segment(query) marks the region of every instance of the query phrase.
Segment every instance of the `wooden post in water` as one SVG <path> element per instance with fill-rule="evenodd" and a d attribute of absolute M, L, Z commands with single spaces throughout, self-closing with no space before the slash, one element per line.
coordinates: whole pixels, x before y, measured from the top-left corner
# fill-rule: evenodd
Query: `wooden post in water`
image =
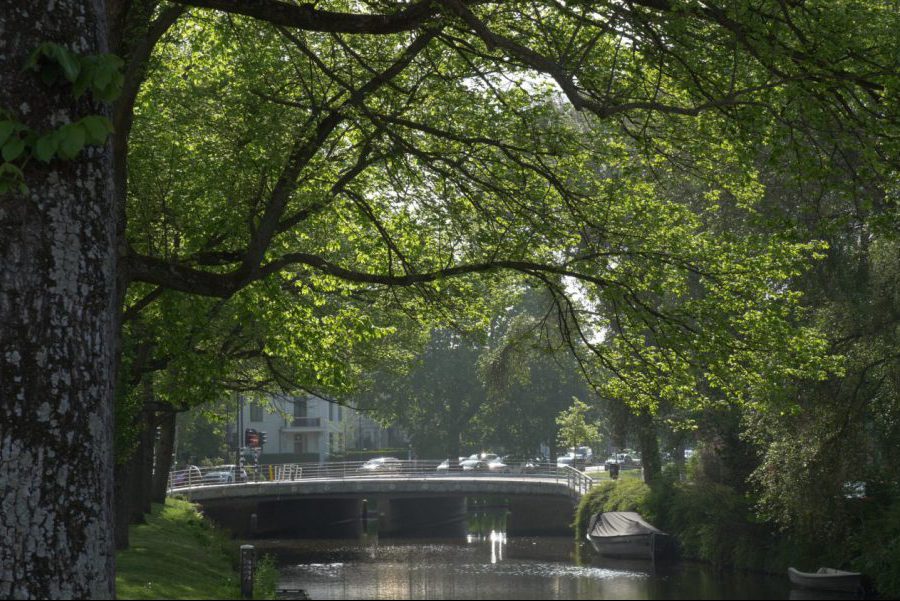
<path fill-rule="evenodd" d="M 253 583 L 255 572 L 255 549 L 253 545 L 242 545 L 240 549 L 240 566 L 241 588 L 241 597 L 244 599 L 253 599 Z"/>

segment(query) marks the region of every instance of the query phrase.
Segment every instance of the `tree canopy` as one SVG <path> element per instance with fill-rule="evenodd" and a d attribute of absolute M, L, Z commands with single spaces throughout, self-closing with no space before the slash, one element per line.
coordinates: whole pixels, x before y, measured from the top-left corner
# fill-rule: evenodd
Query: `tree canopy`
<path fill-rule="evenodd" d="M 124 414 L 136 413 L 138 384 L 149 377 L 164 401 L 200 403 L 230 388 L 349 388 L 368 361 L 399 355 L 421 343 L 415 327 L 489 318 L 482 292 L 512 278 L 550 293 L 561 333 L 602 393 L 648 415 L 732 408 L 747 419 L 780 420 L 817 404 L 803 394 L 778 394 L 800 382 L 833 383 L 850 368 L 881 402 L 873 419 L 888 440 L 896 440 L 893 358 L 881 322 L 843 323 L 846 341 L 829 341 L 823 327 L 855 304 L 851 298 L 830 298 L 814 320 L 801 298 L 814 264 L 836 256 L 829 243 L 872 260 L 871 291 L 895 279 L 898 133 L 898 37 L 900 15 L 888 0 L 718 2 L 694 0 L 633 0 L 602 2 L 442 0 L 292 3 L 275 0 L 105 1 L 79 7 L 59 0 L 67 12 L 30 19 L 19 10 L 0 16 L 0 29 L 25 32 L 3 51 L 2 72 L 12 83 L 0 94 L 3 191 L 0 203 L 0 245 L 13 260 L 0 283 L 0 323 L 30 324 L 3 338 L 0 386 L 5 424 L 24 419 L 22 434 L 2 430 L 3 470 L 58 437 L 59 424 L 109 424 L 114 380 Z M 38 295 L 38 306 L 67 307 L 102 352 L 70 368 L 92 375 L 77 385 L 78 408 L 43 365 L 51 338 L 54 357 L 80 357 L 78 345 L 59 337 L 59 316 L 34 317 L 17 299 Z M 108 47 L 124 60 L 121 91 L 112 108 L 112 145 L 97 148 L 100 135 L 80 119 L 103 112 L 104 85 L 83 96 L 71 58 Z M 73 54 L 47 52 L 41 61 L 75 77 L 54 83 L 22 69 L 42 34 L 68 44 Z M 107 426 L 87 432 L 86 453 L 73 453 L 64 473 L 86 473 L 109 458 Z M 35 264 L 54 276 L 96 261 L 105 280 L 64 286 L 23 277 Z M 104 199 L 95 207 L 72 196 L 61 213 L 51 185 Z M 2 524 L 12 540 L 31 540 L 44 530 Z M 44 560 L 2 554 L 2 572 Z M 64 153 L 48 154 L 47 143 L 66 127 Z M 88 25 L 90 41 L 63 26 L 79 19 Z M 22 480 L 5 500 L 44 484 Z M 99 487 L 89 506 L 108 504 L 108 489 Z M 102 547 L 90 548 L 94 565 L 107 564 Z M 77 591 L 101 590 L 94 576 Z M 66 494 L 45 493 L 65 507 Z M 816 422 L 840 434 L 828 418 Z M 893 308 L 896 298 L 877 292 Z"/>
<path fill-rule="evenodd" d="M 733 402 L 750 402 L 754 390 L 795 374 L 819 377 L 837 368 L 816 330 L 794 327 L 798 297 L 789 284 L 823 248 L 818 242 L 752 228 L 767 193 L 762 168 L 814 174 L 820 146 L 841 148 L 846 135 L 830 128 L 850 115 L 871 125 L 846 134 L 869 136 L 856 159 L 862 169 L 883 173 L 892 80 L 886 35 L 892 18 L 887 6 L 847 3 L 842 18 L 876 20 L 864 43 L 824 9 L 782 5 L 717 8 L 691 3 L 414 3 L 397 12 L 373 2 L 364 15 L 343 4 L 293 5 L 275 2 L 180 2 L 218 11 L 165 9 L 148 32 L 162 29 L 134 106 L 129 159 L 128 254 L 124 263 L 131 285 L 126 315 L 151 314 L 154 299 L 182 292 L 188 304 L 162 320 L 168 327 L 190 315 L 205 315 L 221 298 L 234 314 L 279 331 L 260 332 L 252 346 L 263 357 L 287 356 L 313 370 L 295 378 L 311 386 L 330 382 L 348 361 L 326 341 L 378 338 L 369 305 L 424 319 L 416 299 L 457 303 L 469 287 L 454 276 L 511 271 L 552 290 L 572 329 L 566 333 L 596 353 L 591 360 L 611 374 L 607 393 L 652 409 L 662 400 L 681 405 L 719 402 L 700 390 L 714 389 Z M 327 319 L 310 314 L 330 296 L 347 298 L 336 316 L 330 304 Z M 848 57 L 831 66 L 822 44 L 845 49 Z M 745 226 L 721 230 L 722 211 Z M 292 315 L 267 303 L 292 303 Z M 337 335 L 308 330 L 316 322 Z M 798 146 L 798 136 L 818 143 Z M 594 344 L 607 335 L 612 345 Z"/>

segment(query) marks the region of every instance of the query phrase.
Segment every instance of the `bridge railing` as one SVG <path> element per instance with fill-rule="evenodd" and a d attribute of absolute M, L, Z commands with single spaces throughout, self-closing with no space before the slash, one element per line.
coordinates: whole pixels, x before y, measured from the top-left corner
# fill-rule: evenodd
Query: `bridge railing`
<path fill-rule="evenodd" d="M 594 484 L 594 480 L 585 473 L 578 470 L 571 466 L 565 465 L 562 469 L 566 476 L 568 488 L 572 491 L 575 496 L 580 496 L 586 494 Z"/>
<path fill-rule="evenodd" d="M 397 478 L 410 479 L 437 479 L 450 477 L 505 478 L 538 478 L 566 485 L 577 497 L 588 491 L 594 482 L 590 476 L 568 465 L 558 465 L 554 463 L 525 461 L 502 464 L 451 465 L 447 462 L 420 460 L 405 461 L 401 460 L 375 462 L 369 461 L 313 463 L 300 463 L 247 466 L 237 469 L 232 465 L 201 468 L 195 466 L 173 471 L 169 474 L 168 487 L 169 492 L 199 486 L 222 485 L 239 485 L 250 482 L 305 481 L 312 480 L 385 479 Z"/>

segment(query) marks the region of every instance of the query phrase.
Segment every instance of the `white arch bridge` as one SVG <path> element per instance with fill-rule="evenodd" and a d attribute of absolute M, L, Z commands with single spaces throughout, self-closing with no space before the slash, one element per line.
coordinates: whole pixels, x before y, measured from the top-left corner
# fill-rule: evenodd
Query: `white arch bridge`
<path fill-rule="evenodd" d="M 379 535 L 436 536 L 464 534 L 466 515 L 475 506 L 505 509 L 508 513 L 507 527 L 510 534 L 535 534 L 568 533 L 578 499 L 595 483 L 588 475 L 572 467 L 530 463 L 502 469 L 463 470 L 439 469 L 438 462 L 398 461 L 372 469 L 361 462 L 262 466 L 245 477 L 231 466 L 172 472 L 168 494 L 181 496 L 200 504 L 212 518 L 240 535 L 354 536 L 363 530 L 370 519 L 377 519 Z"/>

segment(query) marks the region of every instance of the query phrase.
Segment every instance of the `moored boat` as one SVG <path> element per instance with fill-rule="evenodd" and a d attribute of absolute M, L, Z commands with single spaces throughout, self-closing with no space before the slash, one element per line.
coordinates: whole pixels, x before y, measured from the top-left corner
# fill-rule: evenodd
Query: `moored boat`
<path fill-rule="evenodd" d="M 649 559 L 656 559 L 665 546 L 668 535 L 647 522 L 637 512 L 604 512 L 593 515 L 587 533 L 587 538 L 598 553 L 605 556 L 626 558 Z"/>
<path fill-rule="evenodd" d="M 845 571 L 823 567 L 812 573 L 799 571 L 792 567 L 788 567 L 788 574 L 792 585 L 804 588 L 820 590 L 852 593 L 857 594 L 862 590 L 861 573 Z"/>

